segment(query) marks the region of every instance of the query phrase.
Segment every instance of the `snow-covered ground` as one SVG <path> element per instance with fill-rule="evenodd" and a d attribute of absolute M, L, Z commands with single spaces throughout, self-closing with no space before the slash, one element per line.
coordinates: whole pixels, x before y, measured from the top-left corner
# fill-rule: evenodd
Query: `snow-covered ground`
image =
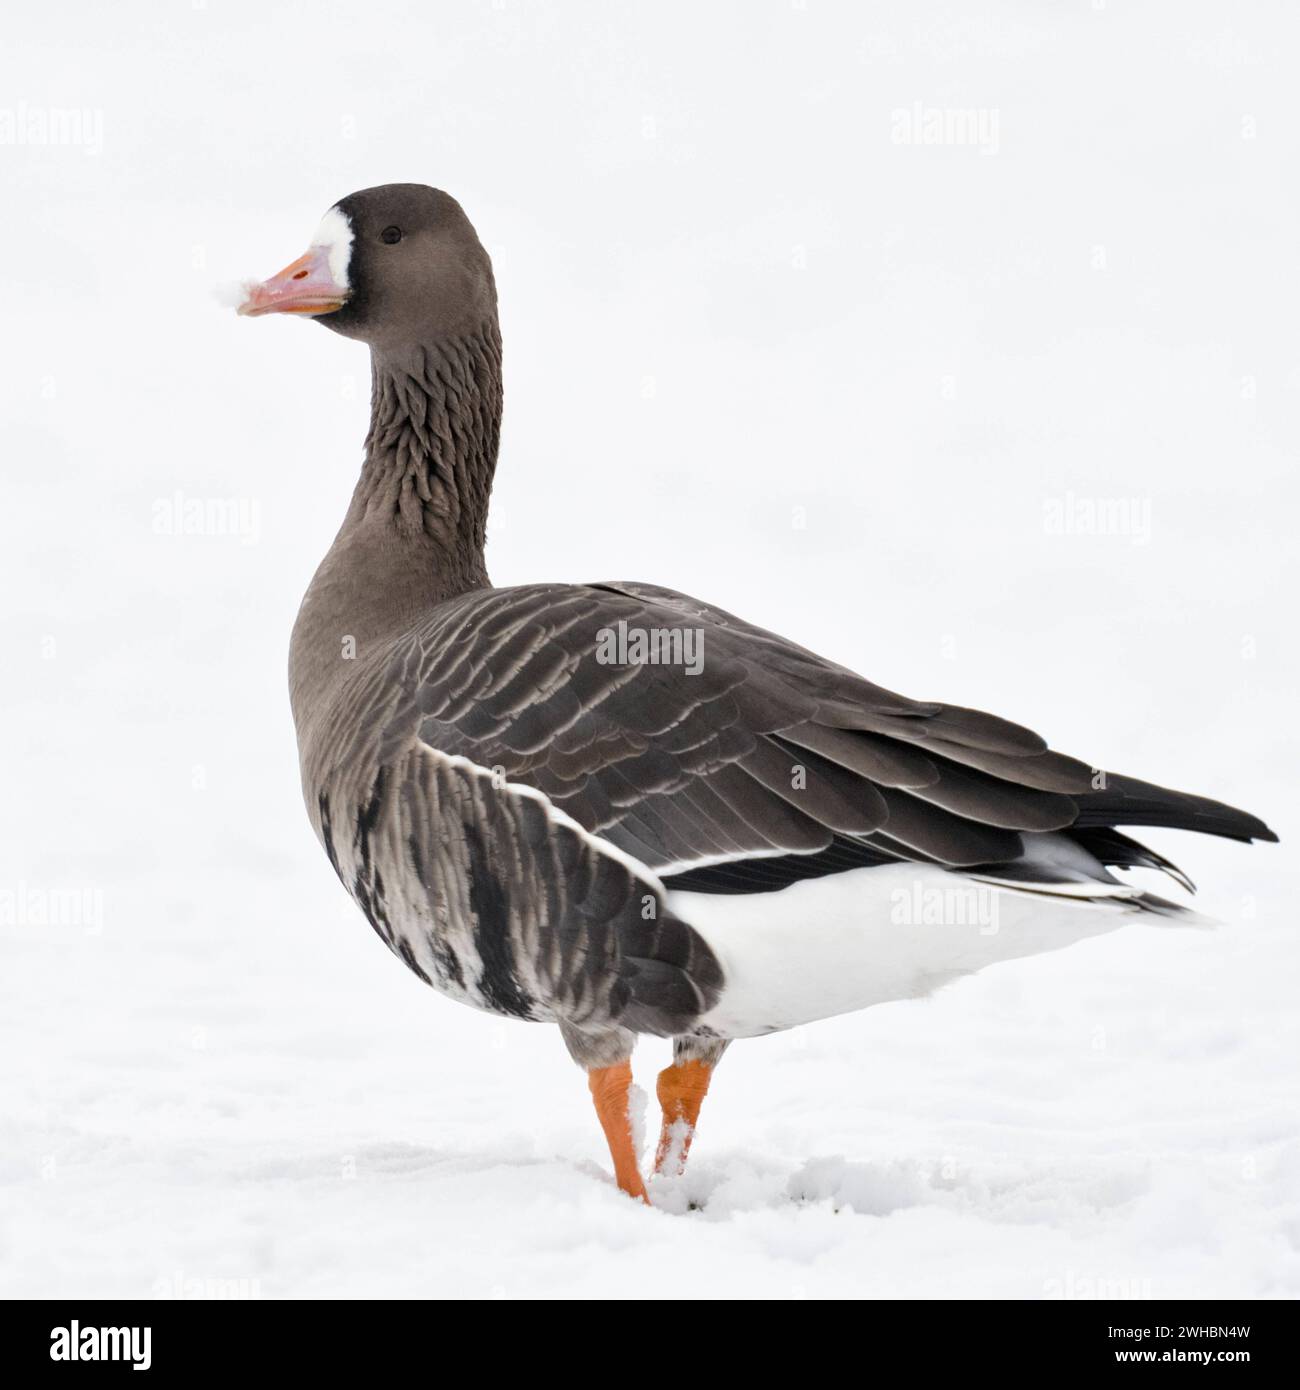
<path fill-rule="evenodd" d="M 3 1293 L 68 1295 L 767 1297 L 1020 1297 L 1296 1296 L 1300 1289 L 1300 1156 L 1295 1109 L 1295 938 L 1271 915 L 1212 934 L 1135 931 L 992 972 L 923 1004 L 903 1004 L 734 1047 L 716 1077 L 686 1179 L 653 1193 L 662 1209 L 647 1213 L 614 1189 L 584 1083 L 551 1028 L 493 1021 L 436 998 L 397 966 L 350 910 L 327 901 L 307 854 L 218 885 L 153 873 L 121 895 L 154 921 L 147 929 L 115 913 L 98 940 L 22 945 L 8 966 L 3 1043 L 11 1075 L 5 1096 Z M 667 1045 L 645 1042 L 634 1060 L 648 1090 Z"/>
<path fill-rule="evenodd" d="M 964 20 L 942 6 L 489 4 L 264 7 L 212 2 L 25 13 L 0 55 L 5 331 L 0 340 L 6 500 L 0 519 L 6 661 L 0 747 L 0 1293 L 9 1295 L 1293 1297 L 1300 1293 L 1300 1138 L 1293 804 L 1296 760 L 1297 107 L 1284 55 L 1298 22 L 1263 5 L 992 7 Z M 736 1045 L 718 1073 L 686 1179 L 657 1187 L 648 1212 L 614 1190 L 584 1082 L 552 1029 L 491 1019 L 438 998 L 388 956 L 334 881 L 302 815 L 284 683 L 285 643 L 297 600 L 349 494 L 367 414 L 365 352 L 307 323 L 236 321 L 217 288 L 296 257 L 325 207 L 350 189 L 397 178 L 435 182 L 461 197 L 497 261 L 507 352 L 507 425 L 489 559 L 496 582 L 633 576 L 696 592 L 914 695 L 991 708 L 1102 764 L 1239 803 L 1271 820 L 1285 843 L 1251 848 L 1155 832 L 1146 837 L 1197 878 L 1217 932 L 1137 927 L 959 983 L 938 995 Z M 920 135 L 934 110 L 977 113 L 932 146 Z M 635 1061 L 647 1092 L 667 1046 L 647 1040 Z M 1089 504 L 1108 506 L 1109 530 L 1087 531 Z"/>

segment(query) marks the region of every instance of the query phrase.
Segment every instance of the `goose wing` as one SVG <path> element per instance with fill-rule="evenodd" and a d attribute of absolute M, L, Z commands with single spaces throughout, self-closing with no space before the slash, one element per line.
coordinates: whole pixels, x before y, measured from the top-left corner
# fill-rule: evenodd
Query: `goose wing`
<path fill-rule="evenodd" d="M 1016 866 L 1029 878 L 1041 856 L 1026 854 L 1025 835 L 1072 830 L 1111 847 L 1134 845 L 1111 828 L 1121 824 L 1171 825 L 1244 840 L 1275 838 L 1261 820 L 1219 803 L 1120 777 L 1050 750 L 1037 733 L 979 710 L 909 699 L 710 605 L 658 586 L 619 582 L 593 585 L 540 585 L 477 592 L 440 607 L 396 656 L 390 677 L 404 692 L 390 729 L 540 792 L 573 821 L 677 886 L 720 892 L 761 891 L 807 876 L 902 859 L 953 867 Z"/>

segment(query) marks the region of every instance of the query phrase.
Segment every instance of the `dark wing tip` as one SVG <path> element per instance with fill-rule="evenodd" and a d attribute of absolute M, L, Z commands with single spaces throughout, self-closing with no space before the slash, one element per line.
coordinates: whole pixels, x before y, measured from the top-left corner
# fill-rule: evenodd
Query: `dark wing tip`
<path fill-rule="evenodd" d="M 1278 836 L 1259 818 L 1245 811 L 1211 799 L 1162 787 L 1118 774 L 1106 773 L 1105 785 L 1092 792 L 1076 795 L 1081 810 L 1076 827 L 1130 824 L 1188 830 L 1249 843 L 1255 840 L 1277 842 Z"/>

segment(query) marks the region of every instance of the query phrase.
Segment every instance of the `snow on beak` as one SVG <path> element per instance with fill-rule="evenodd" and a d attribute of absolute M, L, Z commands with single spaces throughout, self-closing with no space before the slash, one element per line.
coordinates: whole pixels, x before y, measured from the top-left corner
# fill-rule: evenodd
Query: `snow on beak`
<path fill-rule="evenodd" d="M 244 300 L 236 311 L 243 316 L 260 316 L 272 313 L 287 313 L 315 316 L 331 313 L 342 307 L 349 295 L 349 266 L 352 237 L 351 225 L 345 215 L 336 208 L 326 215 L 307 253 L 265 281 L 247 285 Z"/>

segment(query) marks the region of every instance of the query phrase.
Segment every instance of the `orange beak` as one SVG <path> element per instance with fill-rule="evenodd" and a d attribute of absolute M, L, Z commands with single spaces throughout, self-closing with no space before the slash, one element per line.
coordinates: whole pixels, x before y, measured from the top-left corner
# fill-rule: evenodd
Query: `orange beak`
<path fill-rule="evenodd" d="M 241 316 L 259 316 L 272 313 L 287 313 L 318 316 L 339 310 L 347 300 L 349 289 L 336 283 L 329 264 L 329 248 L 313 246 L 307 253 L 262 283 L 249 286 L 246 299 L 236 310 Z"/>

